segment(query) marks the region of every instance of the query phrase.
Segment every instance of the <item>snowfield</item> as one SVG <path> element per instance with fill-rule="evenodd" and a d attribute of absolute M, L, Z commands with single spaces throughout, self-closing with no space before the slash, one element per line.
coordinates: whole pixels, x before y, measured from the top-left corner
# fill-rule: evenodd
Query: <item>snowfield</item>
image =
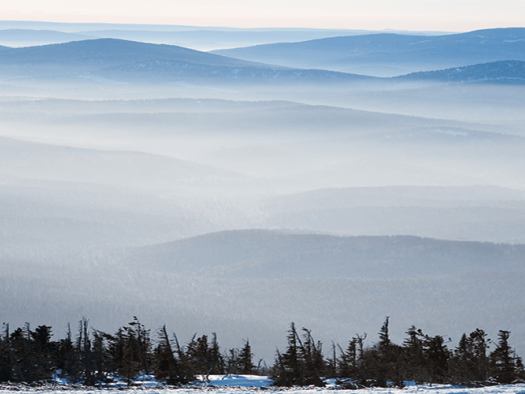
<path fill-rule="evenodd" d="M 379 388 L 355 390 L 335 390 L 340 394 L 402 394 L 415 393 L 422 394 L 426 393 L 439 394 L 525 394 L 525 384 L 495 386 L 480 388 L 464 388 L 452 386 L 416 386 L 399 389 L 393 389 Z M 311 392 L 323 393 L 332 393 L 336 391 L 329 388 L 274 388 L 263 389 L 255 387 L 221 387 L 212 386 L 199 389 L 195 388 L 169 389 L 158 388 L 154 389 L 135 388 L 124 390 L 130 394 L 134 393 L 141 394 L 195 394 L 201 392 L 212 394 L 247 393 L 252 393 L 264 391 L 269 394 L 276 394 L 281 393 L 292 394 L 313 393 Z M 35 388 L 33 389 L 17 389 L 16 393 L 34 393 L 36 392 L 49 394 L 62 393 L 66 390 L 61 389 L 53 390 L 44 390 Z M 118 392 L 124 391 L 121 389 L 78 389 L 79 392 L 93 394 L 106 394 L 110 392 Z"/>
<path fill-rule="evenodd" d="M 208 394 L 224 394 L 257 393 L 264 392 L 270 394 L 278 394 L 282 393 L 291 394 L 333 393 L 344 394 L 461 394 L 525 394 L 525 384 L 500 385 L 477 388 L 470 388 L 448 385 L 421 385 L 409 384 L 404 388 L 371 388 L 355 390 L 335 390 L 333 385 L 329 381 L 326 388 L 310 387 L 294 387 L 290 388 L 278 387 L 271 387 L 270 382 L 266 377 L 253 375 L 230 375 L 210 376 L 210 383 L 203 383 L 201 387 L 175 388 L 152 386 L 148 387 L 149 384 L 158 384 L 154 381 L 148 382 L 143 380 L 135 382 L 142 386 L 127 388 L 121 381 L 113 387 L 103 389 L 83 388 L 74 388 L 70 386 L 60 385 L 52 388 L 21 386 L 0 386 L 0 392 L 15 391 L 20 394 L 31 393 L 59 394 L 65 391 L 73 391 L 85 394 L 100 394 L 115 393 L 123 391 L 130 394 L 196 394 L 204 392 Z"/>

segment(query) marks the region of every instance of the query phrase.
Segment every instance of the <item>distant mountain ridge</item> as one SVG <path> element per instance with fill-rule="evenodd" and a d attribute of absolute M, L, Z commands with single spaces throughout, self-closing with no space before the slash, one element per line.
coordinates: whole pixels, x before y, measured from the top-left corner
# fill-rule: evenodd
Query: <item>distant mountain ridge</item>
<path fill-rule="evenodd" d="M 19 48 L 1 47 L 0 70 L 4 81 L 14 80 L 45 80 L 53 82 L 112 83 L 135 83 L 218 85 L 326 84 L 337 85 L 364 83 L 372 83 L 378 86 L 390 83 L 415 83 L 484 82 L 512 84 L 522 84 L 525 78 L 525 29 L 511 29 L 523 34 L 523 40 L 519 34 L 510 34 L 507 28 L 499 36 L 489 29 L 491 39 L 487 52 L 477 48 L 478 58 L 502 56 L 507 53 L 510 58 L 498 61 L 435 71 L 422 71 L 394 78 L 380 78 L 343 72 L 328 71 L 323 69 L 300 69 L 239 59 L 216 54 L 226 52 L 218 51 L 208 53 L 177 46 L 153 44 L 115 39 L 101 39 L 74 41 L 66 43 Z M 424 49 L 427 57 L 435 57 L 440 65 L 446 53 L 449 58 L 454 58 L 454 51 L 447 47 L 448 43 L 461 42 L 461 46 L 477 46 L 476 42 L 483 36 L 466 33 L 462 35 L 431 37 L 405 36 L 386 34 L 318 40 L 295 44 L 278 44 L 277 48 L 283 47 L 295 49 L 314 45 L 315 50 L 297 54 L 297 61 L 301 62 L 301 56 L 316 56 L 327 61 L 336 56 L 344 56 L 348 40 L 365 41 L 367 36 L 372 42 L 368 54 L 354 52 L 352 62 L 364 56 L 369 60 L 380 55 L 379 61 L 395 63 L 400 56 L 413 67 L 419 67 L 417 62 L 422 53 L 419 49 L 407 54 L 406 48 L 413 45 L 430 43 L 432 47 Z M 515 38 L 515 40 L 504 40 L 516 45 L 511 51 L 501 47 L 502 38 Z M 385 48 L 383 53 L 375 53 L 377 45 Z M 513 55 L 521 56 L 524 60 L 511 60 Z M 524 49 L 517 55 L 518 46 Z M 457 36 L 467 37 L 458 41 Z M 499 48 L 492 54 L 492 47 Z M 295 54 L 292 49 L 287 56 Z"/>
<path fill-rule="evenodd" d="M 475 83 L 490 83 L 525 84 L 525 61 L 507 60 L 462 67 L 452 68 L 442 70 L 412 73 L 404 76 L 395 78 L 401 80 L 433 80 L 442 82 Z"/>
<path fill-rule="evenodd" d="M 512 245 L 471 242 L 448 241 L 408 236 L 374 236 L 340 237 L 327 235 L 290 233 L 268 230 L 236 230 L 208 234 L 159 245 L 140 248 L 132 258 L 139 265 L 147 262 L 148 267 L 165 272 L 199 272 L 203 275 L 212 275 L 236 277 L 355 278 L 391 278 L 454 274 L 458 275 L 474 269 L 478 272 L 504 269 L 522 269 L 525 245 Z"/>
<path fill-rule="evenodd" d="M 42 30 L 20 29 L 7 29 L 5 30 L 0 30 L 0 42 L 6 44 L 9 46 L 28 46 L 61 43 L 98 38 L 95 36 L 87 34 L 70 33 L 52 30 Z"/>
<path fill-rule="evenodd" d="M 366 34 L 376 34 L 388 32 L 403 34 L 432 35 L 451 34 L 446 32 L 431 32 L 393 31 L 385 30 L 379 31 L 339 29 L 285 28 L 242 28 L 169 25 L 127 24 L 93 23 L 63 23 L 20 21 L 0 21 L 0 44 L 15 47 L 35 45 L 43 45 L 66 42 L 78 39 L 112 38 L 160 44 L 176 45 L 199 50 L 208 50 L 230 48 L 281 42 L 297 42 L 328 37 L 347 36 Z"/>
<path fill-rule="evenodd" d="M 105 79 L 110 81 L 139 83 L 143 82 L 178 83 L 236 83 L 241 82 L 250 83 L 331 82 L 336 83 L 360 80 L 370 80 L 374 78 L 321 70 L 298 70 L 240 60 L 193 50 L 176 46 L 151 44 L 112 39 L 96 39 L 41 46 L 21 48 L 6 48 L 0 60 L 0 68 L 5 76 L 17 78 L 64 80 L 68 78 L 73 79 Z"/>
<path fill-rule="evenodd" d="M 212 51 L 214 53 L 246 60 L 275 64 L 291 67 L 320 68 L 329 70 L 381 76 L 389 76 L 405 74 L 411 71 L 424 71 L 505 60 L 525 60 L 525 28 L 506 28 L 481 30 L 465 33 L 440 36 L 413 36 L 394 34 L 385 34 L 338 37 L 313 40 L 297 43 L 286 43 L 262 45 L 251 47 Z M 384 67 L 382 75 L 376 72 Z"/>
<path fill-rule="evenodd" d="M 92 40 L 75 41 L 66 43 L 22 48 L 9 48 L 9 54 L 0 60 L 2 64 L 24 64 L 61 63 L 68 65 L 91 63 L 92 68 L 103 66 L 111 66 L 154 59 L 166 59 L 175 58 L 180 61 L 219 66 L 234 66 L 238 67 L 247 66 L 257 67 L 256 63 L 215 55 L 176 46 L 151 44 L 115 39 L 96 39 Z M 263 68 L 267 65 L 258 65 Z"/>

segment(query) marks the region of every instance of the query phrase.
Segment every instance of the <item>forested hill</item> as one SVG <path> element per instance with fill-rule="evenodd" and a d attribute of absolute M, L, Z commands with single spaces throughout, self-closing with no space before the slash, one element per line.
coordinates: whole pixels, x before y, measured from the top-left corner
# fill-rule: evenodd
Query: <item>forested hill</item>
<path fill-rule="evenodd" d="M 413 81 L 431 80 L 442 82 L 471 83 L 489 83 L 512 84 L 525 84 L 525 61 L 507 60 L 509 61 L 501 61 L 447 69 L 443 70 L 411 73 L 407 75 L 395 78 L 396 80 Z"/>
<path fill-rule="evenodd" d="M 431 70 L 505 60 L 525 60 L 525 28 L 506 28 L 481 30 L 465 33 L 436 36 L 413 36 L 394 34 L 382 34 L 326 38 L 295 43 L 281 43 L 212 51 L 215 53 L 240 59 L 280 65 L 291 67 L 320 68 L 337 71 L 351 72 L 368 75 L 387 76 L 400 75 L 412 71 Z"/>
<path fill-rule="evenodd" d="M 171 45 L 161 45 L 114 39 L 96 39 L 49 45 L 21 48 L 9 48 L 0 59 L 0 70 L 4 76 L 35 80 L 49 80 L 58 82 L 99 79 L 103 78 L 113 82 L 156 83 L 230 83 L 339 83 L 360 80 L 372 80 L 374 78 L 321 70 L 299 70 L 245 61 Z"/>
<path fill-rule="evenodd" d="M 493 272 L 523 269 L 525 250 L 525 245 L 517 245 L 439 240 L 412 236 L 365 236 L 347 237 L 313 234 L 296 234 L 267 230 L 238 230 L 214 233 L 136 250 L 129 258 L 139 264 L 144 261 L 149 268 L 154 268 L 163 272 L 197 272 L 206 276 L 248 277 L 341 278 L 400 278 L 441 275 L 458 275 L 472 271 L 481 272 Z"/>

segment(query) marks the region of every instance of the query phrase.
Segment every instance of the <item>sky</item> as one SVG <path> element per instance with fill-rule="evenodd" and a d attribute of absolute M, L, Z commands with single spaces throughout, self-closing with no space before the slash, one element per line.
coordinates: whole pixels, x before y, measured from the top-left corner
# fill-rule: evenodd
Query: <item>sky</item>
<path fill-rule="evenodd" d="M 258 27 L 301 27 L 324 28 L 367 29 L 373 30 L 392 29 L 436 31 L 467 31 L 484 28 L 507 27 L 521 27 L 525 25 L 525 0 L 322 0 L 16 0 L 0 0 L 0 20 L 25 20 L 32 21 L 161 24 L 204 26 Z"/>

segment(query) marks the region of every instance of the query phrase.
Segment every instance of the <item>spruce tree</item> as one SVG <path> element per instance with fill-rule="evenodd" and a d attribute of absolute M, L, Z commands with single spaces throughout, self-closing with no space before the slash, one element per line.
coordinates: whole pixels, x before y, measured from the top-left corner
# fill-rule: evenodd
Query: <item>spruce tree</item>
<path fill-rule="evenodd" d="M 284 386 L 303 385 L 303 372 L 299 357 L 298 335 L 294 323 L 292 322 L 287 336 L 288 344 L 286 352 L 282 354 L 277 349 L 276 359 L 270 373 L 270 378 L 275 386 Z"/>
<path fill-rule="evenodd" d="M 12 358 L 9 328 L 9 324 L 3 323 L 3 331 L 0 335 L 0 382 L 5 382 L 13 380 L 12 371 Z"/>
<path fill-rule="evenodd" d="M 508 384 L 513 382 L 517 377 L 517 368 L 522 364 L 520 358 L 515 356 L 514 352 L 508 343 L 508 339 L 510 335 L 509 331 L 500 330 L 498 336 L 498 342 L 495 349 L 490 355 L 492 366 L 494 376 L 499 383 Z"/>
<path fill-rule="evenodd" d="M 408 336 L 403 343 L 403 356 L 402 367 L 403 375 L 406 380 L 414 381 L 419 384 L 424 382 L 427 378 L 424 354 L 424 340 L 425 336 L 421 329 L 417 329 L 415 326 L 411 326 L 406 333 Z"/>
<path fill-rule="evenodd" d="M 249 341 L 250 340 L 246 340 L 244 346 L 240 351 L 238 355 L 238 367 L 239 373 L 244 374 L 253 374 L 256 368 L 253 362 L 253 355 L 251 351 L 251 347 Z"/>

